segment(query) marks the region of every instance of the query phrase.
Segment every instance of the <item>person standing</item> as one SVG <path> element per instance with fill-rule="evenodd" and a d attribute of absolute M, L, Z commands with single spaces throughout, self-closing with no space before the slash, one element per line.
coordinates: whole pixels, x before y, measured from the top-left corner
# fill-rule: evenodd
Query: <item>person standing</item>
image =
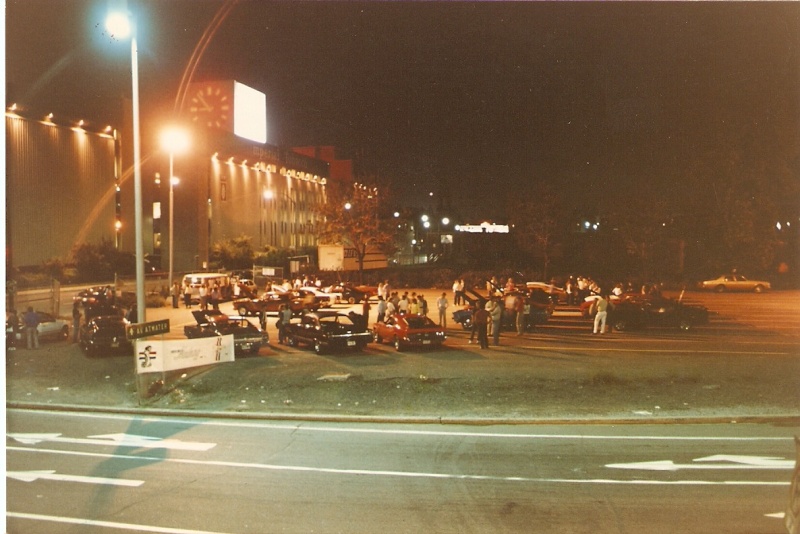
<path fill-rule="evenodd" d="M 184 284 L 183 289 L 184 304 L 186 309 L 191 309 L 191 302 L 192 290 L 191 286 L 188 282 Z"/>
<path fill-rule="evenodd" d="M 38 326 L 40 321 L 37 313 L 29 306 L 26 313 L 23 316 L 23 323 L 25 328 L 27 343 L 27 349 L 38 349 L 39 345 Z"/>
<path fill-rule="evenodd" d="M 267 331 L 267 315 L 265 309 L 262 307 L 259 311 L 259 321 L 262 334 L 262 338 Z"/>
<path fill-rule="evenodd" d="M 213 288 L 210 293 L 210 298 L 213 311 L 219 311 L 219 303 L 222 297 L 221 292 L 219 284 L 215 284 Z"/>
<path fill-rule="evenodd" d="M 594 319 L 593 334 L 603 334 L 605 331 L 609 306 L 609 302 L 607 298 L 604 294 L 601 294 L 593 305 L 597 311 Z"/>
<path fill-rule="evenodd" d="M 362 303 L 362 309 L 363 325 L 364 329 L 369 329 L 369 318 L 371 307 L 368 296 L 365 296 Z"/>
<path fill-rule="evenodd" d="M 489 347 L 488 340 L 488 328 L 490 320 L 489 312 L 484 307 L 477 307 L 473 315 L 473 327 L 475 331 L 477 331 L 478 342 L 480 345 L 481 349 L 485 349 Z"/>
<path fill-rule="evenodd" d="M 178 307 L 181 293 L 181 289 L 179 284 L 176 280 L 171 288 L 172 306 L 176 310 Z"/>
<path fill-rule="evenodd" d="M 72 323 L 73 330 L 72 343 L 78 343 L 79 339 L 79 334 L 81 317 L 81 313 L 79 305 L 79 302 L 74 302 L 72 312 L 72 317 L 73 325 Z"/>
<path fill-rule="evenodd" d="M 456 279 L 453 284 L 452 288 L 454 301 L 454 305 L 458 305 L 460 301 L 459 285 L 459 281 L 460 280 Z"/>
<path fill-rule="evenodd" d="M 204 311 L 208 309 L 208 285 L 204 282 L 198 287 L 199 297 L 200 309 Z"/>
<path fill-rule="evenodd" d="M 439 315 L 439 326 L 446 329 L 447 323 L 447 310 L 449 305 L 448 301 L 446 297 L 446 292 L 443 292 L 436 302 L 437 307 Z"/>
<path fill-rule="evenodd" d="M 398 302 L 397 305 L 398 313 L 403 314 L 408 313 L 409 304 L 408 295 L 406 291 Z"/>
<path fill-rule="evenodd" d="M 514 308 L 516 316 L 516 322 L 517 336 L 523 336 L 525 329 L 525 299 L 522 295 L 518 295 L 515 300 L 514 304 Z"/>
<path fill-rule="evenodd" d="M 427 317 L 429 310 L 427 300 L 425 299 L 423 294 L 418 294 L 419 313 L 422 315 Z"/>
<path fill-rule="evenodd" d="M 378 296 L 377 313 L 377 317 L 376 322 L 384 322 L 386 314 L 387 308 L 387 304 L 386 300 L 382 294 Z"/>
<path fill-rule="evenodd" d="M 499 341 L 503 310 L 496 297 L 492 297 L 485 307 L 490 316 L 493 341 L 495 346 L 499 345 Z"/>

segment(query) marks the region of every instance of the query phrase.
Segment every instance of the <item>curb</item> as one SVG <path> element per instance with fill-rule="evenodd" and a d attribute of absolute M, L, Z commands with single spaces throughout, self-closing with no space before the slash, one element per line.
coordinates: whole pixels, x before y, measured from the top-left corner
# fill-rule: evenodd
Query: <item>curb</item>
<path fill-rule="evenodd" d="M 6 409 L 18 409 L 63 412 L 70 411 L 116 414 L 213 419 L 229 419 L 326 422 L 339 423 L 368 423 L 425 424 L 480 426 L 505 425 L 651 425 L 674 424 L 769 424 L 800 425 L 800 415 L 792 414 L 731 415 L 727 416 L 667 416 L 659 418 L 593 417 L 553 418 L 495 418 L 432 416 L 342 415 L 330 414 L 287 414 L 263 412 L 258 413 L 246 412 L 188 411 L 140 408 L 114 408 L 80 405 L 7 402 Z"/>

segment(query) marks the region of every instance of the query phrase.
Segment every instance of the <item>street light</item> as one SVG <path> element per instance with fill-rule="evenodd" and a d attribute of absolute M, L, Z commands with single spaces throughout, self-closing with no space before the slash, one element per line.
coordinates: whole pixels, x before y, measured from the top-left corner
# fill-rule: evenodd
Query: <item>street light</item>
<path fill-rule="evenodd" d="M 174 155 L 185 152 L 189 146 L 189 137 L 185 130 L 175 126 L 171 126 L 163 130 L 160 138 L 162 149 L 169 151 L 169 262 L 168 280 L 170 291 L 172 291 L 173 285 L 173 253 L 174 247 L 173 243 L 174 229 L 174 186 L 178 181 L 174 174 Z"/>
<path fill-rule="evenodd" d="M 134 217 L 136 277 L 137 322 L 142 323 L 146 321 L 145 310 L 144 267 L 144 257 L 142 211 L 141 147 L 140 142 L 138 73 L 138 51 L 135 27 L 128 12 L 110 12 L 106 20 L 106 28 L 114 39 L 124 39 L 130 35 L 131 49 L 132 97 L 133 116 L 134 184 Z"/>

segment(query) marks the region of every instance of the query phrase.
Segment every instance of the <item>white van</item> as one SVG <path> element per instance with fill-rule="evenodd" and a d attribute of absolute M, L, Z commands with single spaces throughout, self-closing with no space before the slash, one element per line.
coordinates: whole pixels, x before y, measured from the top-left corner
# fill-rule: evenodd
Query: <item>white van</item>
<path fill-rule="evenodd" d="M 188 283 L 192 290 L 191 297 L 193 303 L 199 303 L 199 289 L 202 285 L 206 285 L 210 289 L 216 284 L 220 285 L 222 296 L 222 300 L 230 300 L 232 296 L 232 289 L 230 275 L 219 273 L 210 273 L 204 272 L 202 273 L 190 273 L 185 275 L 183 279 L 183 287 Z"/>

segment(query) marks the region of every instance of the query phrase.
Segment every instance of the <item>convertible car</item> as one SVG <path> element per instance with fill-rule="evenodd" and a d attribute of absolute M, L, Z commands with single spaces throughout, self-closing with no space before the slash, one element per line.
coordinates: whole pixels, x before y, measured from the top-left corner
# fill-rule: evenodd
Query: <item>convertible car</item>
<path fill-rule="evenodd" d="M 329 311 L 321 311 L 302 314 L 301 318 L 294 318 L 284 327 L 289 346 L 296 346 L 303 343 L 313 347 L 315 352 L 319 354 L 327 350 L 341 350 L 345 349 L 362 350 L 372 338 L 372 334 L 368 331 L 365 322 L 358 314 L 348 315 L 339 312 Z"/>
<path fill-rule="evenodd" d="M 411 346 L 418 347 L 440 347 L 446 338 L 444 329 L 424 315 L 402 314 L 393 314 L 385 319 L 385 321 L 375 323 L 373 327 L 373 340 L 377 343 L 389 342 L 399 351 Z"/>
<path fill-rule="evenodd" d="M 184 327 L 184 333 L 189 339 L 197 338 L 221 336 L 232 334 L 234 338 L 234 346 L 235 354 L 258 353 L 263 343 L 269 343 L 269 338 L 267 332 L 263 332 L 243 317 L 226 315 L 218 312 L 196 310 L 191 312 L 197 321 L 197 325 L 188 325 Z"/>

